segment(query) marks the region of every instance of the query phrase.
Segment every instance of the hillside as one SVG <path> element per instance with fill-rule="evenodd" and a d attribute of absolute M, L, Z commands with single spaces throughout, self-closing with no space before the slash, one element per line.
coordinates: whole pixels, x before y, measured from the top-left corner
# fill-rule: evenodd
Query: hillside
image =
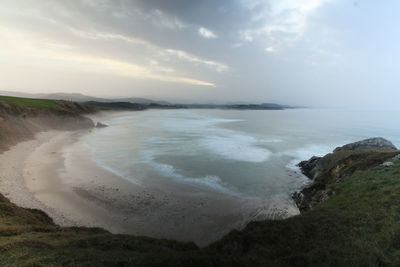
<path fill-rule="evenodd" d="M 240 231 L 233 231 L 218 241 L 204 248 L 199 248 L 193 243 L 184 243 L 175 241 L 125 235 L 116 235 L 97 228 L 73 227 L 59 227 L 42 211 L 17 207 L 0 194 L 0 266 L 220 266 L 400 266 L 400 161 L 399 157 L 400 151 L 393 148 L 376 146 L 359 148 L 353 144 L 338 149 L 322 158 L 313 158 L 302 163 L 303 171 L 313 179 L 312 183 L 301 191 L 302 197 L 296 200 L 300 205 L 305 204 L 302 214 L 285 220 L 252 222 Z M 0 101 L 0 129 L 2 145 L 11 140 L 17 142 L 32 135 L 36 132 L 47 129 L 70 129 L 93 127 L 90 122 L 81 115 L 94 110 L 89 107 L 71 102 L 58 101 L 52 102 L 55 106 L 47 108 L 38 108 L 40 101 L 26 104 L 28 100 L 14 99 L 10 102 Z M 307 199 L 313 200 L 311 206 L 307 205 Z"/>
<path fill-rule="evenodd" d="M 93 122 L 89 119 L 83 116 L 85 114 L 95 112 L 95 108 L 82 104 L 66 101 L 61 101 L 42 99 L 21 98 L 17 97 L 0 96 L 0 151 L 3 151 L 12 145 L 24 140 L 30 139 L 38 132 L 52 129 L 65 130 L 72 130 L 82 128 L 90 128 L 94 126 Z"/>

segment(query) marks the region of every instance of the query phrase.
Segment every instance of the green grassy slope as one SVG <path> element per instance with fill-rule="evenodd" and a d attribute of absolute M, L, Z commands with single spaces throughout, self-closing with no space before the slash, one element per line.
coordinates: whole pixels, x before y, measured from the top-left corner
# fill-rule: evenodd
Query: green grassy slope
<path fill-rule="evenodd" d="M 360 171 L 356 170 L 348 177 L 335 184 L 331 198 L 313 209 L 300 215 L 281 221 L 252 222 L 243 231 L 233 231 L 221 240 L 203 249 L 198 249 L 194 244 L 140 237 L 121 235 L 114 235 L 100 229 L 80 228 L 62 228 L 53 224 L 46 215 L 38 211 L 21 209 L 1 197 L 0 202 L 0 264 L 5 265 L 59 265 L 108 266 L 113 265 L 128 266 L 400 266 L 400 161 L 393 166 L 386 167 L 380 166 Z"/>
<path fill-rule="evenodd" d="M 335 185 L 334 194 L 329 200 L 298 216 L 282 221 L 253 222 L 248 225 L 244 231 L 236 231 L 230 234 L 220 241 L 208 248 L 210 252 L 218 253 L 236 258 L 241 263 L 272 266 L 400 266 L 400 162 L 394 166 L 388 167 L 380 166 L 369 170 L 357 171 L 350 177 Z"/>
<path fill-rule="evenodd" d="M 57 104 L 55 100 L 41 99 L 24 98 L 7 96 L 0 96 L 0 101 L 3 101 L 15 104 L 21 107 L 30 108 L 35 108 L 48 109 L 57 107 Z"/>
<path fill-rule="evenodd" d="M 92 107 L 69 101 L 64 101 L 40 99 L 34 99 L 4 96 L 0 96 L 0 153 L 19 142 L 33 138 L 37 132 L 57 129 L 58 130 L 71 130 L 95 127 L 93 121 L 82 115 L 97 111 Z"/>

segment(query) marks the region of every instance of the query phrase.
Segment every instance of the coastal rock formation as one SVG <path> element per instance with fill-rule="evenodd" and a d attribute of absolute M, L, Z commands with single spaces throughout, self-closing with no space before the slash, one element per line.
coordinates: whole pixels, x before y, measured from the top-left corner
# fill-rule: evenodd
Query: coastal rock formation
<path fill-rule="evenodd" d="M 321 157 L 312 156 L 309 160 L 301 161 L 298 165 L 301 169 L 303 174 L 308 177 L 312 179 L 313 179 L 318 175 L 319 171 L 319 163 L 321 159 Z"/>
<path fill-rule="evenodd" d="M 304 174 L 312 180 L 312 183 L 304 188 L 300 191 L 294 193 L 293 197 L 300 211 L 305 211 L 326 200 L 335 193 L 333 185 L 351 175 L 357 170 L 362 170 L 383 164 L 388 165 L 387 161 L 393 158 L 400 153 L 400 151 L 389 141 L 383 138 L 370 138 L 358 142 L 352 143 L 336 148 L 333 152 L 323 157 L 313 157 L 308 160 L 300 162 L 298 165 Z"/>
<path fill-rule="evenodd" d="M 97 128 L 104 128 L 109 126 L 100 122 L 97 122 L 96 127 Z"/>
<path fill-rule="evenodd" d="M 345 145 L 341 147 L 336 148 L 334 151 L 335 152 L 346 150 L 358 150 L 375 148 L 376 149 L 380 149 L 397 150 L 397 148 L 389 141 L 383 138 L 379 137 L 374 137 L 376 138 L 371 138 L 356 142 Z"/>

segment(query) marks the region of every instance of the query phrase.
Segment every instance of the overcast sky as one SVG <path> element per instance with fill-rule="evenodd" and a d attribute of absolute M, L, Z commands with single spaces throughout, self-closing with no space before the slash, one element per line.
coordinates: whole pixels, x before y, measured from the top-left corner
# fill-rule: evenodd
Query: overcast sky
<path fill-rule="evenodd" d="M 246 101 L 318 106 L 397 107 L 400 97 L 400 1 L 342 0 L 145 0 L 1 0 L 0 5 L 0 89 L 30 92 L 77 92 L 97 96 L 130 96 L 185 100 L 201 102 Z"/>

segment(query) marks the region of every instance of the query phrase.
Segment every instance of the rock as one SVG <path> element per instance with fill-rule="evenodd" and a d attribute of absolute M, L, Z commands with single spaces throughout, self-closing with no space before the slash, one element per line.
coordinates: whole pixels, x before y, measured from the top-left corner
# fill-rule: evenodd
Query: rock
<path fill-rule="evenodd" d="M 345 145 L 341 147 L 337 147 L 334 151 L 335 152 L 346 150 L 353 150 L 372 149 L 377 149 L 375 148 L 382 149 L 393 150 L 397 150 L 397 148 L 389 141 L 385 139 L 380 137 L 375 137 L 377 138 L 371 138 L 356 142 Z"/>
<path fill-rule="evenodd" d="M 314 156 L 308 160 L 306 160 L 301 162 L 296 166 L 299 166 L 303 174 L 311 179 L 314 179 L 318 174 L 318 170 L 319 164 L 321 157 L 319 157 Z"/>
<path fill-rule="evenodd" d="M 392 166 L 396 160 L 400 160 L 400 151 L 389 141 L 382 138 L 371 138 L 339 147 L 335 149 L 333 153 L 329 153 L 323 157 L 313 157 L 308 160 L 300 162 L 298 165 L 301 169 L 304 175 L 310 178 L 312 182 L 308 184 L 299 191 L 294 193 L 292 197 L 301 212 L 308 210 L 329 198 L 334 192 L 334 185 L 350 176 L 356 171 L 369 169 L 379 165 L 388 166 Z"/>
<path fill-rule="evenodd" d="M 100 122 L 97 122 L 96 127 L 97 128 L 104 128 L 109 126 Z"/>
<path fill-rule="evenodd" d="M 383 163 L 382 162 L 381 166 L 386 166 L 387 167 L 395 165 L 394 164 L 394 163 L 390 161 L 387 161 Z"/>

